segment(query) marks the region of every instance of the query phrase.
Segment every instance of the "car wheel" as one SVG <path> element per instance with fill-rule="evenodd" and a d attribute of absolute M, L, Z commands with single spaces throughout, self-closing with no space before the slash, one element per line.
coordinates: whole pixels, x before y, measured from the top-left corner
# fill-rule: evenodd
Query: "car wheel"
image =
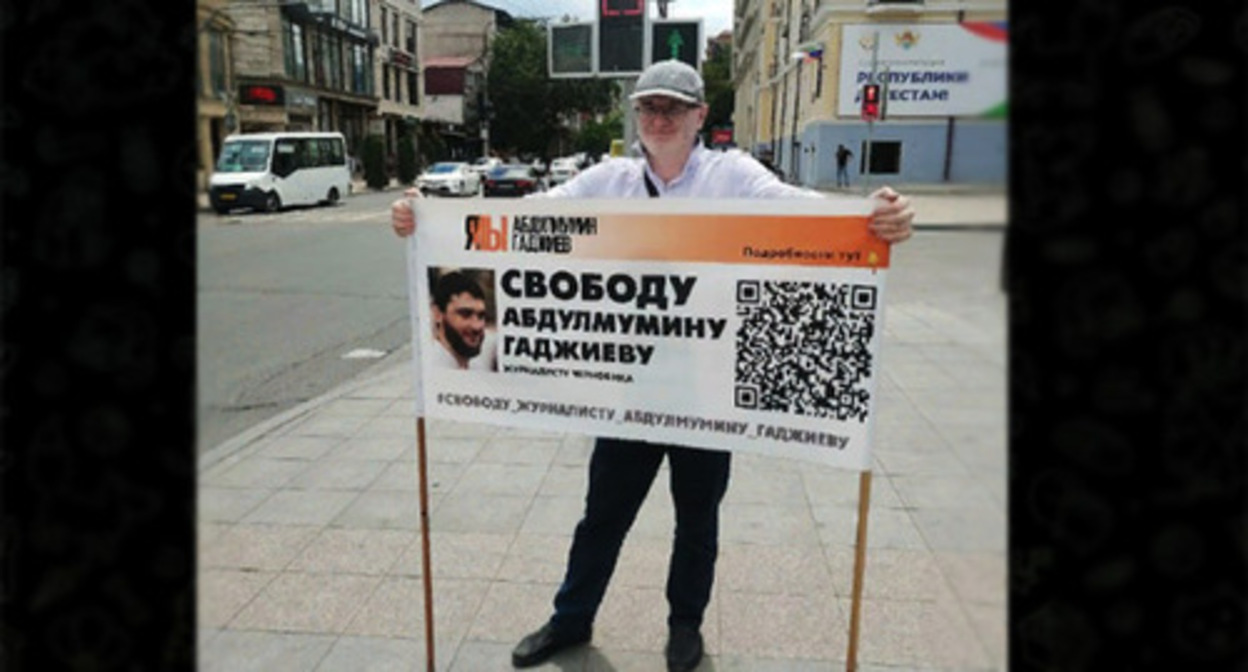
<path fill-rule="evenodd" d="M 266 195 L 264 203 L 264 211 L 268 213 L 274 213 L 279 211 L 281 207 L 281 200 L 276 192 L 271 192 Z"/>
<path fill-rule="evenodd" d="M 334 187 L 329 190 L 327 197 L 327 201 L 330 206 L 336 205 L 340 199 L 339 193 L 336 187 Z"/>
<path fill-rule="evenodd" d="M 221 206 L 212 208 L 216 214 L 221 215 L 225 215 L 230 212 L 230 208 Z"/>

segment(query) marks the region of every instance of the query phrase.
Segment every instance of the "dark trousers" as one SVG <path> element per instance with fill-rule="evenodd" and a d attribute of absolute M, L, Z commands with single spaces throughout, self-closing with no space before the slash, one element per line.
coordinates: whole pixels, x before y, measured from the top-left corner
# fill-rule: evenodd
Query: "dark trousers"
<path fill-rule="evenodd" d="M 669 611 L 668 624 L 700 627 L 711 594 L 718 546 L 718 510 L 729 480 L 730 453 L 629 440 L 598 438 L 589 463 L 589 480 L 585 513 L 576 528 L 563 583 L 554 598 L 553 626 L 573 632 L 587 632 L 591 627 L 615 567 L 622 543 L 647 495 L 665 455 L 668 459 L 676 524 L 666 588 Z"/>

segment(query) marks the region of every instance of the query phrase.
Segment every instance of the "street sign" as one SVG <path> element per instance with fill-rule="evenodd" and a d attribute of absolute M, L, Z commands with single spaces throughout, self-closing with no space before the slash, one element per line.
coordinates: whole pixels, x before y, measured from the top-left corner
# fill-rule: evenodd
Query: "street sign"
<path fill-rule="evenodd" d="M 644 68 L 644 45 L 646 17 L 646 0 L 598 0 L 598 75 L 603 76 L 637 76 Z"/>
<path fill-rule="evenodd" d="M 650 63 L 671 59 L 680 60 L 700 71 L 702 48 L 702 20 L 656 19 L 651 21 L 651 48 Z"/>
<path fill-rule="evenodd" d="M 589 22 L 549 25 L 548 46 L 548 70 L 551 78 L 578 78 L 593 77 L 595 70 L 593 58 L 594 46 L 594 23 Z"/>

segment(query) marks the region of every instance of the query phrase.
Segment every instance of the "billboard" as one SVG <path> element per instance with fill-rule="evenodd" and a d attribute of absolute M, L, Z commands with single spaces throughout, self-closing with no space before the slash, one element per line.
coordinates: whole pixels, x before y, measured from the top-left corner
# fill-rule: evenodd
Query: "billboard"
<path fill-rule="evenodd" d="M 1007 30 L 1005 22 L 966 22 L 958 24 L 847 24 L 842 30 L 837 114 L 847 117 L 858 117 L 861 111 L 860 95 L 864 84 L 871 83 L 873 52 L 875 59 L 876 82 L 883 85 L 887 118 L 909 117 L 960 116 L 1004 118 L 1007 108 Z"/>

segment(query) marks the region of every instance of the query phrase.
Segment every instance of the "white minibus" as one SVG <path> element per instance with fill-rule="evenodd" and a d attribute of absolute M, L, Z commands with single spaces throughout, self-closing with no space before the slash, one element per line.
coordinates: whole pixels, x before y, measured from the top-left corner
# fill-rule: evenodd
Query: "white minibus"
<path fill-rule="evenodd" d="M 275 132 L 231 135 L 225 139 L 209 185 L 209 198 L 211 206 L 218 214 L 224 214 L 235 208 L 249 208 L 273 213 L 287 206 L 335 203 L 351 191 L 351 177 L 343 134 L 335 132 Z"/>

